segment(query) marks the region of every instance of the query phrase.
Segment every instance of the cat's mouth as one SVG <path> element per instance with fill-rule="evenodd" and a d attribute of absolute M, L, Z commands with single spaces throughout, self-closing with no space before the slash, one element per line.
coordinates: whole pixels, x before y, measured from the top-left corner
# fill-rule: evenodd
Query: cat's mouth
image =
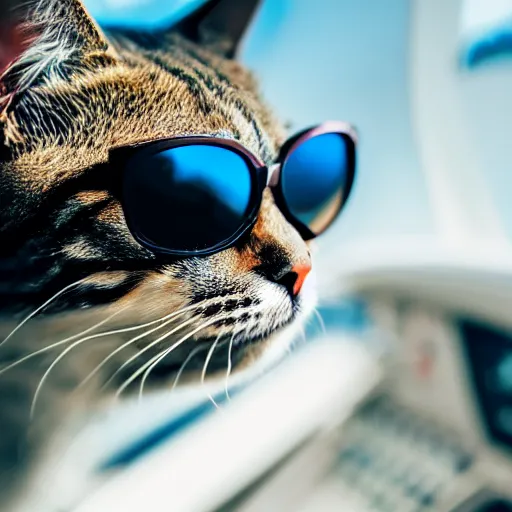
<path fill-rule="evenodd" d="M 264 280 L 257 281 L 252 279 L 245 290 L 240 287 L 234 292 L 220 293 L 218 289 L 210 295 L 205 293 L 194 295 L 179 308 L 172 311 L 163 311 L 165 322 L 150 329 L 159 331 L 156 340 L 143 336 L 132 349 L 135 353 L 117 371 L 113 383 L 123 394 L 125 389 L 136 389 L 137 383 L 142 387 L 159 389 L 179 386 L 183 384 L 198 384 L 206 380 L 212 380 L 247 369 L 255 365 L 263 367 L 276 355 L 285 354 L 296 333 L 293 326 L 308 315 L 315 302 L 314 286 L 305 284 L 300 295 L 292 296 L 282 287 Z"/>
<path fill-rule="evenodd" d="M 207 299 L 198 303 L 209 304 L 202 312 L 201 317 L 209 327 L 201 331 L 175 354 L 158 365 L 153 371 L 152 377 L 155 382 L 162 383 L 171 379 L 173 385 L 212 378 L 228 374 L 251 365 L 262 357 L 265 352 L 272 347 L 286 346 L 288 336 L 281 337 L 281 333 L 301 321 L 314 306 L 315 298 L 314 285 L 310 282 L 299 297 L 292 297 L 281 289 L 273 286 L 256 299 L 224 297 L 219 301 L 219 297 L 214 297 L 213 307 Z"/>
<path fill-rule="evenodd" d="M 233 331 L 222 334 L 205 334 L 190 341 L 190 343 L 174 353 L 172 357 L 164 358 L 152 371 L 148 384 L 158 386 L 169 384 L 174 387 L 179 384 L 191 383 L 197 380 L 198 382 L 237 371 L 240 367 L 244 367 L 251 363 L 282 330 L 297 321 L 300 311 L 299 305 L 295 305 L 287 316 L 269 325 L 262 320 L 256 321 L 254 317 L 249 320 L 246 313 L 239 313 L 238 317 L 230 318 L 228 322 L 221 320 L 215 323 L 215 328 L 222 329 L 231 326 Z"/>

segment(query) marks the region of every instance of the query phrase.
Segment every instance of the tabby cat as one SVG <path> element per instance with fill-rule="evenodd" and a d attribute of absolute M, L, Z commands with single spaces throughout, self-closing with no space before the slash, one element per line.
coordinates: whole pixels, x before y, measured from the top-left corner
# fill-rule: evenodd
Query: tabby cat
<path fill-rule="evenodd" d="M 0 79 L 0 313 L 0 472 L 2 511 L 52 445 L 49 436 L 67 419 L 106 403 L 121 389 L 122 398 L 138 387 L 134 374 L 162 350 L 189 336 L 147 375 L 146 388 L 172 386 L 177 371 L 182 368 L 181 381 L 201 373 L 211 344 L 218 343 L 208 363 L 207 374 L 226 373 L 227 364 L 243 369 L 276 345 L 286 349 L 281 337 L 270 336 L 302 318 L 314 301 L 309 278 L 301 285 L 311 266 L 309 246 L 276 206 L 271 194 L 266 190 L 255 226 L 231 247 L 208 256 L 183 258 L 158 255 L 137 242 L 128 229 L 117 192 L 117 176 L 107 165 L 110 149 L 176 135 L 207 135 L 236 140 L 270 166 L 284 141 L 284 131 L 260 99 L 254 80 L 235 58 L 240 40 L 259 2 L 252 0 L 210 0 L 169 29 L 147 32 L 124 30 L 101 31 L 78 0 L 41 0 L 22 4 L 16 15 L 17 25 L 28 37 Z M 0 48 L 13 48 L 5 30 L 0 35 Z M 169 223 L 185 222 L 179 218 L 170 218 Z M 302 268 L 302 276 L 291 269 Z"/>

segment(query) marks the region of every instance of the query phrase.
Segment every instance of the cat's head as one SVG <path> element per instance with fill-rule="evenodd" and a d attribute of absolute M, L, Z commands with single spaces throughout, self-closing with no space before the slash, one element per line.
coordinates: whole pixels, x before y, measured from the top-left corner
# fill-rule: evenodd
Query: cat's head
<path fill-rule="evenodd" d="M 265 192 L 259 216 L 253 228 L 232 247 L 207 257 L 176 258 L 154 253 L 136 242 L 127 226 L 117 189 L 117 176 L 107 164 L 111 148 L 178 135 L 206 134 L 238 141 L 269 166 L 274 161 L 284 140 L 282 131 L 260 99 L 251 76 L 233 57 L 258 2 L 253 0 L 210 0 L 171 29 L 148 33 L 114 31 L 102 32 L 78 0 L 40 0 L 25 12 L 24 28 L 32 37 L 3 76 L 0 109 L 0 305 L 4 312 L 19 319 L 58 294 L 40 313 L 50 317 L 61 338 L 113 317 L 94 332 L 152 322 L 185 308 L 167 324 L 156 323 L 140 331 L 130 331 L 119 337 L 123 342 L 151 329 L 155 332 L 120 350 L 114 359 L 117 366 L 167 333 L 175 332 L 145 351 L 136 364 L 146 361 L 185 336 L 191 337 L 162 363 L 166 370 L 177 369 L 196 346 L 206 349 L 198 357 L 202 365 L 207 348 L 219 338 L 219 355 L 212 358 L 212 368 L 226 365 L 227 342 L 233 340 L 232 362 L 255 357 L 271 334 L 296 320 L 310 299 L 309 275 L 301 291 L 296 286 L 312 266 L 307 244 L 277 208 L 270 192 Z M 69 312 L 85 321 L 59 323 Z M 168 223 L 183 223 L 186 218 L 169 218 Z M 302 276 L 293 271 L 300 264 Z"/>

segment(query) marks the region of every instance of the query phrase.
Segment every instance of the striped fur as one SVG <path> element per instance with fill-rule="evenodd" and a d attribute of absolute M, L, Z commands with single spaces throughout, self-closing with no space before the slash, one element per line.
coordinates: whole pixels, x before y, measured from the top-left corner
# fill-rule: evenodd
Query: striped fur
<path fill-rule="evenodd" d="M 233 364 L 241 368 L 258 358 L 271 345 L 272 333 L 296 320 L 305 301 L 291 298 L 285 287 L 276 281 L 294 264 L 309 263 L 309 250 L 296 231 L 287 223 L 266 192 L 258 220 L 251 233 L 234 247 L 209 257 L 175 260 L 158 256 L 137 244 L 127 229 L 119 199 L 119 176 L 108 166 L 107 157 L 110 148 L 174 135 L 206 134 L 238 140 L 270 165 L 284 139 L 283 131 L 259 96 L 253 76 L 231 57 L 242 32 L 234 21 L 232 34 L 221 32 L 223 16 L 229 16 L 235 0 L 213 0 L 175 27 L 152 33 L 112 30 L 102 33 L 77 0 L 41 0 L 23 7 L 24 30 L 33 40 L 26 51 L 2 74 L 0 105 L 0 264 L 0 330 L 6 333 L 29 313 L 72 283 L 78 283 L 46 306 L 0 348 L 0 370 L 20 358 L 87 329 L 111 315 L 115 316 L 103 329 L 125 329 L 155 320 L 181 308 L 194 308 L 179 319 L 189 321 L 187 328 L 166 340 L 167 346 L 205 322 L 211 322 L 158 366 L 148 381 L 149 387 L 167 386 L 192 350 L 203 343 L 206 350 L 214 339 L 233 340 Z M 52 371 L 42 393 L 35 424 L 29 417 L 30 402 L 42 375 L 58 354 L 52 350 L 0 374 L 0 420 L 5 437 L 0 439 L 0 483 L 6 483 L 6 468 L 13 466 L 16 481 L 29 470 L 57 417 L 72 416 L 100 403 L 138 368 L 161 350 L 163 345 L 149 346 L 155 335 L 117 352 L 134 334 L 129 331 L 78 347 Z M 69 394 L 94 368 L 112 353 L 116 353 L 89 384 L 83 395 L 70 406 Z M 210 364 L 212 374 L 227 367 L 228 343 L 221 342 Z M 204 363 L 204 353 L 191 360 L 184 380 L 197 374 Z M 101 386 L 140 350 L 145 354 L 119 371 L 106 390 Z M 247 23 L 257 2 L 236 0 L 246 5 Z"/>

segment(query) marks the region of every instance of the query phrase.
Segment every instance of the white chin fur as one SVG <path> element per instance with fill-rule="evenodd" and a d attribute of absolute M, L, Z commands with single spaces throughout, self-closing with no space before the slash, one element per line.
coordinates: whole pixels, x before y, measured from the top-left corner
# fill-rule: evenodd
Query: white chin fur
<path fill-rule="evenodd" d="M 271 335 L 269 339 L 268 347 L 257 361 L 247 368 L 239 372 L 234 373 L 230 379 L 230 387 L 242 384 L 256 378 L 282 359 L 289 353 L 294 342 L 300 334 L 303 329 L 303 324 L 311 314 L 315 307 L 317 302 L 316 283 L 316 276 L 312 271 L 306 278 L 301 291 L 301 311 L 295 321 L 286 327 Z M 218 388 L 219 384 L 211 381 L 212 391 Z"/>

